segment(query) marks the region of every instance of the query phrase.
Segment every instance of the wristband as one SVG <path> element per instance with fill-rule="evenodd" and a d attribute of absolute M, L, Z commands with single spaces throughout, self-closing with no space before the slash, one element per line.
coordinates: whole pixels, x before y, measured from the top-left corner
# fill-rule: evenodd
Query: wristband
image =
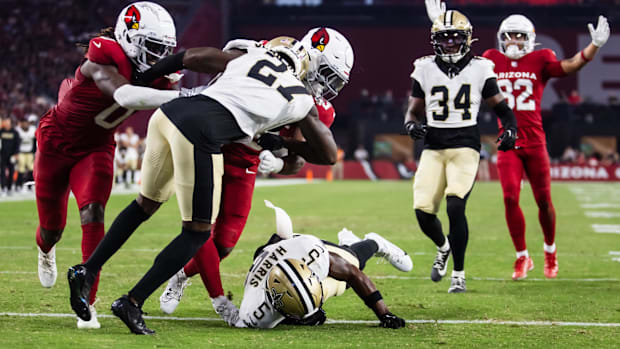
<path fill-rule="evenodd" d="M 366 296 L 362 297 L 363 300 L 367 307 L 372 308 L 378 301 L 383 299 L 382 296 L 378 290 L 377 290 Z"/>
<path fill-rule="evenodd" d="M 581 57 L 584 61 L 589 62 L 592 60 L 587 58 L 586 58 L 584 54 L 584 51 L 583 50 L 581 51 L 580 52 Z"/>

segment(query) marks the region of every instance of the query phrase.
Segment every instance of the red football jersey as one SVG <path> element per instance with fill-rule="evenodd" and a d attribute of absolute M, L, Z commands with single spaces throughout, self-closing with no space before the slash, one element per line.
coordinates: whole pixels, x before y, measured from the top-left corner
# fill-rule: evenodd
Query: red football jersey
<path fill-rule="evenodd" d="M 559 77 L 567 75 L 562 68 L 553 51 L 549 49 L 543 49 L 534 51 L 517 60 L 510 59 L 496 49 L 489 49 L 482 56 L 494 62 L 495 66 L 494 70 L 498 76 L 497 82 L 502 92 L 506 97 L 507 104 L 512 108 L 518 122 L 518 138 L 516 142 L 516 147 L 532 146 L 546 143 L 545 136 L 542 125 L 541 108 L 541 101 L 544 89 L 550 77 Z M 498 119 L 500 133 L 504 130 Z"/>
<path fill-rule="evenodd" d="M 43 147 L 50 143 L 54 151 L 60 150 L 66 153 L 78 156 L 96 150 L 114 150 L 114 131 L 119 124 L 133 113 L 133 111 L 124 109 L 117 104 L 112 97 L 108 97 L 101 92 L 93 80 L 84 76 L 78 67 L 73 78 L 64 79 L 59 89 L 58 103 L 41 118 L 38 132 L 40 136 L 45 138 L 52 143 L 40 142 Z M 120 74 L 131 81 L 133 66 L 118 43 L 113 39 L 105 37 L 97 37 L 90 41 L 88 51 L 85 58 L 95 63 L 116 66 Z"/>
<path fill-rule="evenodd" d="M 239 167 L 243 167 L 247 168 L 260 162 L 258 158 L 260 151 L 249 147 L 239 143 L 232 143 L 222 147 L 225 164 L 232 164 Z M 319 100 L 315 98 L 315 104 L 317 108 L 319 118 L 327 127 L 331 127 L 335 119 L 335 110 L 329 101 L 322 99 Z M 293 137 L 296 131 L 296 127 L 291 125 L 287 125 L 280 131 L 280 135 L 284 137 Z"/>

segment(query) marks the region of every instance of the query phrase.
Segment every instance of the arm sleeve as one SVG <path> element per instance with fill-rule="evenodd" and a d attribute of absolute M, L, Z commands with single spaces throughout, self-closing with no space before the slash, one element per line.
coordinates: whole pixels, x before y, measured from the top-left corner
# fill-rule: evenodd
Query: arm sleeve
<path fill-rule="evenodd" d="M 564 71 L 561 65 L 561 61 L 557 59 L 555 52 L 549 49 L 543 49 L 541 54 L 543 59 L 545 63 L 544 68 L 544 75 L 546 80 L 552 77 L 562 77 L 568 75 Z"/>
<path fill-rule="evenodd" d="M 425 94 L 419 82 L 414 78 L 413 80 L 412 87 L 412 92 L 410 96 L 424 99 L 425 98 Z"/>
<path fill-rule="evenodd" d="M 502 125 L 506 129 L 517 129 L 517 122 L 514 114 L 512 110 L 508 105 L 504 99 L 502 102 L 498 103 L 493 109 L 496 114 L 500 120 Z"/>
<path fill-rule="evenodd" d="M 147 87 L 135 86 L 129 84 L 125 84 L 114 91 L 113 98 L 122 108 L 137 110 L 143 110 L 154 109 L 167 102 L 178 97 L 179 93 L 178 91 L 164 90 L 159 90 Z"/>
<path fill-rule="evenodd" d="M 485 99 L 489 98 L 496 95 L 496 94 L 500 93 L 500 90 L 497 84 L 497 79 L 494 77 L 489 77 L 485 82 L 482 91 L 482 98 Z"/>

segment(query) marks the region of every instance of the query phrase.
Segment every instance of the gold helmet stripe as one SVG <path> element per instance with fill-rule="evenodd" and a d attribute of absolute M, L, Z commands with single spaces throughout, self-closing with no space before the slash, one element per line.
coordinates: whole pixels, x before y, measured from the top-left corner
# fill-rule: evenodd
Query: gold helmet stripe
<path fill-rule="evenodd" d="M 301 299 L 305 314 L 307 314 L 315 308 L 312 300 L 311 293 L 307 287 L 301 276 L 297 271 L 293 265 L 289 260 L 283 260 L 285 262 L 280 264 L 281 268 L 288 279 L 295 289 L 299 296 L 299 299 Z M 303 290 L 298 287 L 298 285 L 303 285 Z"/>

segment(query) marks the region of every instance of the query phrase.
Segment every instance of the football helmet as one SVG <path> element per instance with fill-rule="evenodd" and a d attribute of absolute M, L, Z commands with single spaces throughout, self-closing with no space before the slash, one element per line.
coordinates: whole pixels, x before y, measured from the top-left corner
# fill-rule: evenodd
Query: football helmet
<path fill-rule="evenodd" d="M 124 8 L 119 15 L 115 28 L 114 33 L 116 40 L 120 45 L 125 53 L 136 67 L 138 71 L 142 72 L 146 70 L 160 59 L 170 54 L 176 45 L 176 32 L 174 22 L 170 14 L 161 6 L 155 3 L 147 1 L 142 1 L 133 3 Z"/>
<path fill-rule="evenodd" d="M 305 82 L 307 88 L 315 97 L 330 100 L 336 97 L 342 88 L 349 82 L 349 78 L 354 62 L 354 55 L 352 47 L 346 38 L 339 32 L 330 28 L 321 27 L 312 29 L 302 38 L 302 42 L 309 52 L 310 56 L 310 68 Z"/>
<path fill-rule="evenodd" d="M 509 58 L 516 60 L 533 51 L 535 46 L 535 29 L 533 24 L 527 17 L 517 14 L 508 17 L 501 22 L 497 37 L 499 46 L 499 50 Z"/>
<path fill-rule="evenodd" d="M 271 51 L 275 52 L 286 61 L 293 72 L 302 82 L 306 77 L 309 67 L 309 55 L 302 43 L 295 38 L 284 36 L 280 36 L 271 40 L 264 44 L 264 47 Z"/>
<path fill-rule="evenodd" d="M 433 23 L 431 30 L 431 43 L 436 54 L 444 61 L 448 63 L 456 63 L 470 51 L 472 41 L 472 34 L 473 28 L 467 17 L 460 12 L 455 10 L 449 10 L 437 18 Z"/>
<path fill-rule="evenodd" d="M 294 259 L 284 259 L 276 264 L 269 273 L 266 284 L 266 295 L 268 300 L 273 306 L 277 310 L 285 316 L 298 320 L 302 319 L 315 313 L 321 306 L 323 302 L 323 295 L 322 284 L 318 277 L 304 262 Z"/>

